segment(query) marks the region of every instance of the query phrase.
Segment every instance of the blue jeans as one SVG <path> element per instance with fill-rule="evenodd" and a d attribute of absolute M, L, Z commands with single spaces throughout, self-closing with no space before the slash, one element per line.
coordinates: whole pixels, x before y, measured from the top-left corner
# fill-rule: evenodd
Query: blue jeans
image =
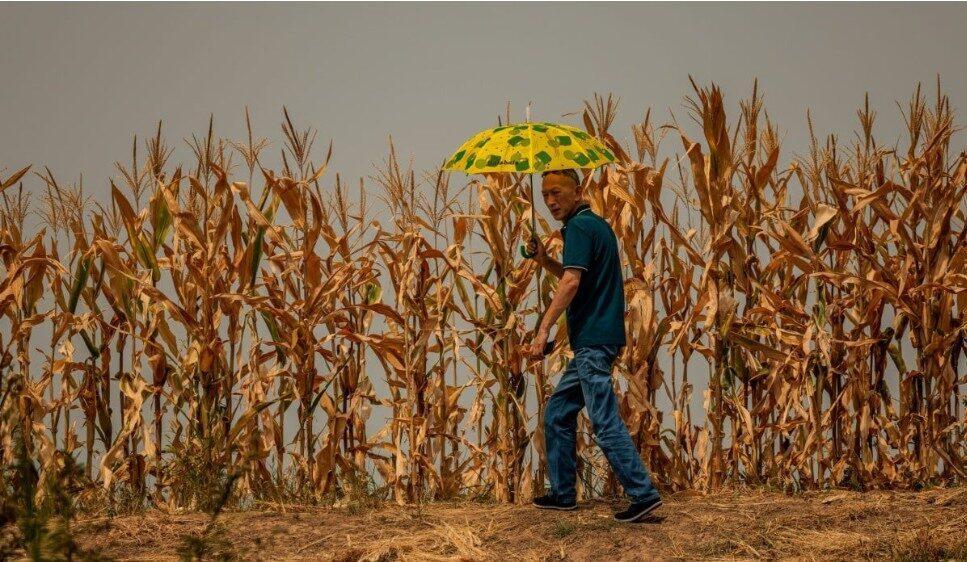
<path fill-rule="evenodd" d="M 577 349 L 546 406 L 544 421 L 546 452 L 552 494 L 560 501 L 571 502 L 576 499 L 576 429 L 578 413 L 586 406 L 596 439 L 623 488 L 633 502 L 644 502 L 660 496 L 643 464 L 618 410 L 617 400 L 612 387 L 611 367 L 621 347 L 614 345 L 596 345 Z"/>

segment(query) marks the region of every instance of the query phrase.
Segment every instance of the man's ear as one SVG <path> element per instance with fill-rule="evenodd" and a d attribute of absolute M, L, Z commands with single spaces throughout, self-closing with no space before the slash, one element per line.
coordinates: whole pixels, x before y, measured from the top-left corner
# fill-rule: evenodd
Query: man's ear
<path fill-rule="evenodd" d="M 583 200 L 583 191 L 584 189 L 583 182 L 578 181 L 576 185 L 575 190 L 575 192 L 578 197 L 578 198 Z"/>

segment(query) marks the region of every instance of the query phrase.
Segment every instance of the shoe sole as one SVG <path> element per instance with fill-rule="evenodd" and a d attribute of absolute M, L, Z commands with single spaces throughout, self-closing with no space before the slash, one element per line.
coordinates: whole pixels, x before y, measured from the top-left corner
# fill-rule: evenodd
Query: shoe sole
<path fill-rule="evenodd" d="M 570 506 L 543 506 L 533 503 L 531 504 L 540 509 L 546 509 L 566 511 L 573 510 L 577 508 L 577 504 Z"/>
<path fill-rule="evenodd" d="M 622 519 L 615 516 L 614 519 L 619 522 L 632 522 L 637 521 L 651 514 L 657 509 L 663 505 L 661 501 L 660 501 L 655 504 L 644 511 L 631 518 L 626 519 Z"/>

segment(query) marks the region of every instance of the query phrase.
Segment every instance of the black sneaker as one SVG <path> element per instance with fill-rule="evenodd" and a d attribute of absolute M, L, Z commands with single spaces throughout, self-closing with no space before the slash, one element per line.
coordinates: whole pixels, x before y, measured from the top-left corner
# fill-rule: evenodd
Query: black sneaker
<path fill-rule="evenodd" d="M 627 510 L 619 512 L 614 514 L 614 520 L 621 522 L 631 522 L 638 521 L 645 518 L 658 508 L 662 506 L 662 502 L 660 496 L 653 499 L 638 503 L 632 503 Z"/>
<path fill-rule="evenodd" d="M 532 502 L 534 506 L 543 509 L 568 510 L 576 509 L 577 505 L 575 500 L 569 503 L 559 501 L 553 495 L 544 495 L 546 496 L 535 497 Z"/>

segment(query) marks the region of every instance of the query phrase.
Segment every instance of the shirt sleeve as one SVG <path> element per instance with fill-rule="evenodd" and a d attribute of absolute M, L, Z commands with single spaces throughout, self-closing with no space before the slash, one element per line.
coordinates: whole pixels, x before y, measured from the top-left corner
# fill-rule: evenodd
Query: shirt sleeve
<path fill-rule="evenodd" d="M 563 268 L 578 268 L 586 271 L 590 268 L 593 252 L 593 237 L 591 231 L 579 223 L 573 221 L 566 229 L 565 234 L 562 264 Z"/>

